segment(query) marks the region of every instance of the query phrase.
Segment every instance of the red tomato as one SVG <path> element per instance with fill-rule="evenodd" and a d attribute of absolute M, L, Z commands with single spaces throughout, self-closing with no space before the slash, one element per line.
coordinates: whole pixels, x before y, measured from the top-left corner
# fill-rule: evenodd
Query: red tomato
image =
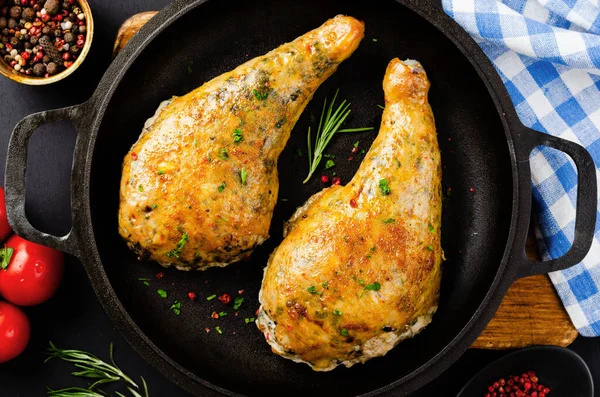
<path fill-rule="evenodd" d="M 0 302 L 0 363 L 4 363 L 17 357 L 25 350 L 30 338 L 30 323 L 27 317 L 23 311 L 17 307 L 7 302 Z"/>
<path fill-rule="evenodd" d="M 12 230 L 9 224 L 7 219 L 5 201 L 4 190 L 0 187 L 0 241 L 3 241 L 11 234 Z"/>
<path fill-rule="evenodd" d="M 30 242 L 16 235 L 12 235 L 6 243 L 6 248 L 0 250 L 0 256 L 3 252 L 7 256 L 11 256 L 6 270 L 0 270 L 0 295 L 10 302 L 22 306 L 36 305 L 45 302 L 56 292 L 64 272 L 64 257 L 62 252 Z M 9 249 L 13 249 L 12 256 Z"/>

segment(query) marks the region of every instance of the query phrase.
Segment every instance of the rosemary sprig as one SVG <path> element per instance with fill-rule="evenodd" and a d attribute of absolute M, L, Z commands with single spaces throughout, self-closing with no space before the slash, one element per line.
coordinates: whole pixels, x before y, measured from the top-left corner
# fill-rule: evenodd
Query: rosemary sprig
<path fill-rule="evenodd" d="M 314 148 L 313 152 L 311 136 L 311 128 L 308 129 L 307 142 L 308 150 L 309 172 L 307 178 L 303 181 L 304 185 L 310 179 L 317 168 L 323 156 L 324 151 L 335 134 L 339 132 L 357 132 L 374 130 L 372 127 L 347 129 L 339 129 L 351 112 L 350 104 L 344 99 L 339 106 L 335 107 L 335 102 L 339 92 L 338 88 L 328 108 L 327 105 L 327 99 L 325 99 L 315 139 Z"/>
<path fill-rule="evenodd" d="M 143 395 L 139 393 L 140 387 L 116 365 L 114 358 L 114 347 L 111 342 L 109 349 L 110 364 L 105 362 L 94 355 L 85 351 L 77 350 L 59 349 L 50 341 L 50 346 L 46 352 L 48 356 L 44 362 L 47 362 L 54 358 L 58 358 L 71 363 L 80 371 L 71 372 L 73 376 L 95 380 L 87 389 L 74 387 L 57 390 L 48 389 L 48 396 L 55 397 L 104 397 L 108 395 L 98 388 L 100 385 L 117 382 L 123 382 L 130 393 L 135 397 L 149 397 L 147 386 L 143 377 L 141 377 Z M 120 393 L 115 392 L 119 396 L 125 397 Z"/>

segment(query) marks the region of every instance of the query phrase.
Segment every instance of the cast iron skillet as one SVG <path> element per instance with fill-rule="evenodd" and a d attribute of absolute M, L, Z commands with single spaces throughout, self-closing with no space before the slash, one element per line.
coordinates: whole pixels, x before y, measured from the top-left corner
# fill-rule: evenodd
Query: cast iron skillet
<path fill-rule="evenodd" d="M 277 0 L 233 1 L 178 0 L 151 20 L 114 61 L 92 98 L 82 105 L 31 115 L 17 125 L 10 140 L 5 181 L 8 216 L 15 231 L 26 238 L 79 256 L 107 313 L 137 351 L 173 381 L 197 395 L 310 395 L 317 390 L 324 395 L 373 395 L 394 389 L 395 395 L 406 395 L 443 371 L 467 349 L 489 321 L 510 284 L 519 277 L 563 269 L 581 261 L 591 245 L 596 213 L 596 181 L 593 160 L 581 146 L 525 128 L 519 121 L 499 77 L 475 43 L 438 8 L 411 0 L 377 2 L 338 0 Z M 281 239 L 282 222 L 312 194 L 323 188 L 317 175 L 307 186 L 301 183 L 307 172 L 305 143 L 307 126 L 319 111 L 322 101 L 339 87 L 341 96 L 352 101 L 353 115 L 347 126 L 379 126 L 383 96 L 381 84 L 386 66 L 393 57 L 418 59 L 424 64 L 432 83 L 430 98 L 436 120 L 442 152 L 444 191 L 449 191 L 443 206 L 443 245 L 446 255 L 439 309 L 432 324 L 418 337 L 402 343 L 386 356 L 349 369 L 341 368 L 329 373 L 313 373 L 308 367 L 274 356 L 254 325 L 242 320 L 254 316 L 263 268 L 268 256 Z M 170 271 L 160 281 L 153 276 L 161 270 L 157 264 L 139 262 L 117 235 L 117 215 L 121 160 L 137 138 L 146 119 L 165 98 L 186 93 L 207 80 L 304 33 L 341 12 L 365 20 L 367 36 L 358 50 L 318 92 L 294 131 L 280 162 L 280 199 L 273 220 L 270 240 L 257 250 L 250 261 L 220 269 L 189 273 Z M 571 250 L 560 259 L 536 264 L 525 257 L 524 247 L 531 211 L 529 154 L 537 145 L 547 145 L 568 153 L 576 164 L 579 176 L 575 241 Z M 27 221 L 24 208 L 27 141 L 41 124 L 69 118 L 78 132 L 72 175 L 72 231 L 60 238 L 38 231 Z M 354 140 L 367 149 L 376 133 L 339 136 L 329 151 L 337 156 L 335 170 L 346 184 L 364 156 L 347 161 Z M 245 301 L 237 317 L 229 306 L 227 318 L 212 320 L 209 313 L 224 310 L 219 300 L 206 301 L 208 295 L 226 293 L 234 295 L 243 288 Z M 180 317 L 168 310 L 174 298 L 183 302 Z M 185 299 L 188 291 L 197 291 L 200 300 L 194 304 Z M 165 301 L 155 291 L 164 288 L 170 295 Z M 143 276 L 151 279 L 149 288 L 137 280 Z M 224 334 L 214 331 L 217 324 Z"/>

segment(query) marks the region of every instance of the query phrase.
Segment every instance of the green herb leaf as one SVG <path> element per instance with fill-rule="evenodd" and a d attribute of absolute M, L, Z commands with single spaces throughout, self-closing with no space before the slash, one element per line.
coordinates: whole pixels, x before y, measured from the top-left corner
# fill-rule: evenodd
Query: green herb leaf
<path fill-rule="evenodd" d="M 385 109 L 385 107 L 381 105 L 378 104 L 377 106 L 383 110 Z"/>
<path fill-rule="evenodd" d="M 360 141 L 356 141 L 355 143 L 354 141 L 353 147 L 358 148 Z"/>
<path fill-rule="evenodd" d="M 221 311 L 223 312 L 219 312 L 219 317 L 223 317 L 229 315 L 227 314 L 229 313 L 225 312 Z"/>
<path fill-rule="evenodd" d="M 13 248 L 7 247 L 5 246 L 4 248 L 0 249 L 0 258 L 1 262 L 0 263 L 0 268 L 4 269 L 5 271 L 8 267 L 13 254 L 14 250 Z"/>
<path fill-rule="evenodd" d="M 219 148 L 218 151 L 217 155 L 220 159 L 225 160 L 226 160 L 230 157 L 229 156 L 228 152 L 226 148 Z"/>
<path fill-rule="evenodd" d="M 326 161 L 325 168 L 325 169 L 329 169 L 335 166 L 335 164 L 333 160 L 329 159 Z"/>
<path fill-rule="evenodd" d="M 252 94 L 259 100 L 264 100 L 268 98 L 268 92 L 266 91 L 262 93 L 255 89 L 253 89 Z"/>
<path fill-rule="evenodd" d="M 240 175 L 241 183 L 244 185 L 246 185 L 247 179 L 247 175 L 248 175 L 246 170 L 244 169 L 246 168 L 242 168 L 240 171 Z"/>
<path fill-rule="evenodd" d="M 379 291 L 381 286 L 379 282 L 374 282 L 374 283 L 366 285 L 364 288 L 364 290 Z"/>
<path fill-rule="evenodd" d="M 191 64 L 194 62 L 190 62 L 189 64 L 188 62 L 187 69 L 188 74 L 192 74 L 192 71 Z"/>
<path fill-rule="evenodd" d="M 159 175 L 162 175 L 166 172 L 164 170 L 160 170 L 156 173 Z"/>
<path fill-rule="evenodd" d="M 334 309 L 333 312 L 334 315 L 341 316 L 342 314 L 342 312 L 340 310 L 336 309 Z"/>
<path fill-rule="evenodd" d="M 219 326 L 216 326 L 215 329 L 217 332 L 217 333 L 222 334 L 222 331 Z"/>
<path fill-rule="evenodd" d="M 214 294 L 206 298 L 206 300 L 210 301 L 214 299 L 215 297 L 216 299 L 216 295 Z"/>
<path fill-rule="evenodd" d="M 389 218 L 385 220 L 382 222 L 385 224 L 395 223 L 395 219 L 391 218 Z"/>
<path fill-rule="evenodd" d="M 153 210 L 157 208 L 157 204 L 152 204 L 151 209 Z"/>
<path fill-rule="evenodd" d="M 234 303 L 233 308 L 234 310 L 238 310 L 241 306 L 244 301 L 244 298 L 240 296 L 238 296 L 234 299 Z"/>
<path fill-rule="evenodd" d="M 255 318 L 253 317 L 249 318 L 245 318 L 245 322 L 246 324 L 251 323 L 253 323 L 255 320 Z"/>
<path fill-rule="evenodd" d="M 183 248 L 188 240 L 188 235 L 184 232 L 181 239 L 177 244 L 176 248 L 166 254 L 168 258 L 169 257 L 174 256 L 174 257 L 179 258 L 179 256 Z"/>
<path fill-rule="evenodd" d="M 338 96 L 339 90 L 337 90 L 329 106 L 327 99 L 325 99 L 314 142 L 314 151 L 311 135 L 311 127 L 308 128 L 307 141 L 309 170 L 308 174 L 303 183 L 307 183 L 315 172 L 323 156 L 324 151 L 335 134 L 339 132 L 348 132 L 369 131 L 374 128 L 340 129 L 341 125 L 345 122 L 351 112 L 349 103 L 344 99 L 340 105 L 336 107 L 335 102 Z"/>
<path fill-rule="evenodd" d="M 138 278 L 138 281 L 141 281 L 145 286 L 149 286 L 150 285 L 149 283 L 149 279 L 147 278 Z"/>
<path fill-rule="evenodd" d="M 180 315 L 181 311 L 181 302 L 177 300 L 176 299 L 170 308 L 170 310 L 176 314 L 176 315 Z"/>
<path fill-rule="evenodd" d="M 316 290 L 316 287 L 313 285 L 311 285 L 308 289 L 307 287 L 308 292 L 310 292 L 312 294 L 316 294 L 320 295 L 323 293 L 321 292 Z"/>
<path fill-rule="evenodd" d="M 138 187 L 138 189 L 140 192 L 144 192 L 143 184 L 142 186 L 141 183 Z"/>
<path fill-rule="evenodd" d="M 157 291 L 158 295 L 162 297 L 163 298 L 167 298 L 167 292 L 165 290 L 161 289 L 160 289 L 158 290 Z"/>
<path fill-rule="evenodd" d="M 343 336 L 348 336 L 348 330 L 345 328 L 341 328 L 340 331 L 340 335 Z"/>
<path fill-rule="evenodd" d="M 241 130 L 236 128 L 234 131 L 233 135 L 234 139 L 233 138 L 234 143 L 238 143 L 243 141 L 244 140 L 243 133 Z"/>
<path fill-rule="evenodd" d="M 376 248 L 376 246 L 374 246 L 370 248 L 370 252 L 375 252 Z"/>
<path fill-rule="evenodd" d="M 223 192 L 226 186 L 226 184 L 224 181 L 222 184 L 218 186 L 218 191 L 219 193 Z"/>
<path fill-rule="evenodd" d="M 373 42 L 376 42 L 379 41 L 375 38 L 372 39 Z"/>
<path fill-rule="evenodd" d="M 430 223 L 428 223 L 428 231 L 432 233 L 433 233 L 435 229 L 433 225 Z"/>
<path fill-rule="evenodd" d="M 378 185 L 382 195 L 389 195 L 390 193 L 390 188 L 387 179 L 381 179 Z"/>
<path fill-rule="evenodd" d="M 322 283 L 322 287 L 325 288 L 327 288 L 328 284 L 328 281 L 326 281 Z"/>
<path fill-rule="evenodd" d="M 427 248 L 429 251 L 433 251 L 434 249 L 432 245 L 428 245 Z"/>

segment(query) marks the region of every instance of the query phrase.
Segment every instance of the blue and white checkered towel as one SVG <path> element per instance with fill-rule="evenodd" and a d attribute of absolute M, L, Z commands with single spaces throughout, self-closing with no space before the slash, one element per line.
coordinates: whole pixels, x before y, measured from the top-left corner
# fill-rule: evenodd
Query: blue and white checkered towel
<path fill-rule="evenodd" d="M 444 11 L 459 23 L 477 42 L 493 63 L 503 80 L 522 122 L 531 128 L 582 144 L 592 155 L 598 168 L 600 161 L 600 8 L 598 0 L 443 0 Z M 539 224 L 538 237 L 543 259 L 558 258 L 568 250 L 574 235 L 576 191 L 576 168 L 566 154 L 549 148 L 532 151 L 531 161 L 535 210 Z M 581 263 L 564 271 L 551 273 L 550 276 L 574 324 L 583 336 L 600 336 L 600 229 L 597 222 L 591 253 Z"/>

